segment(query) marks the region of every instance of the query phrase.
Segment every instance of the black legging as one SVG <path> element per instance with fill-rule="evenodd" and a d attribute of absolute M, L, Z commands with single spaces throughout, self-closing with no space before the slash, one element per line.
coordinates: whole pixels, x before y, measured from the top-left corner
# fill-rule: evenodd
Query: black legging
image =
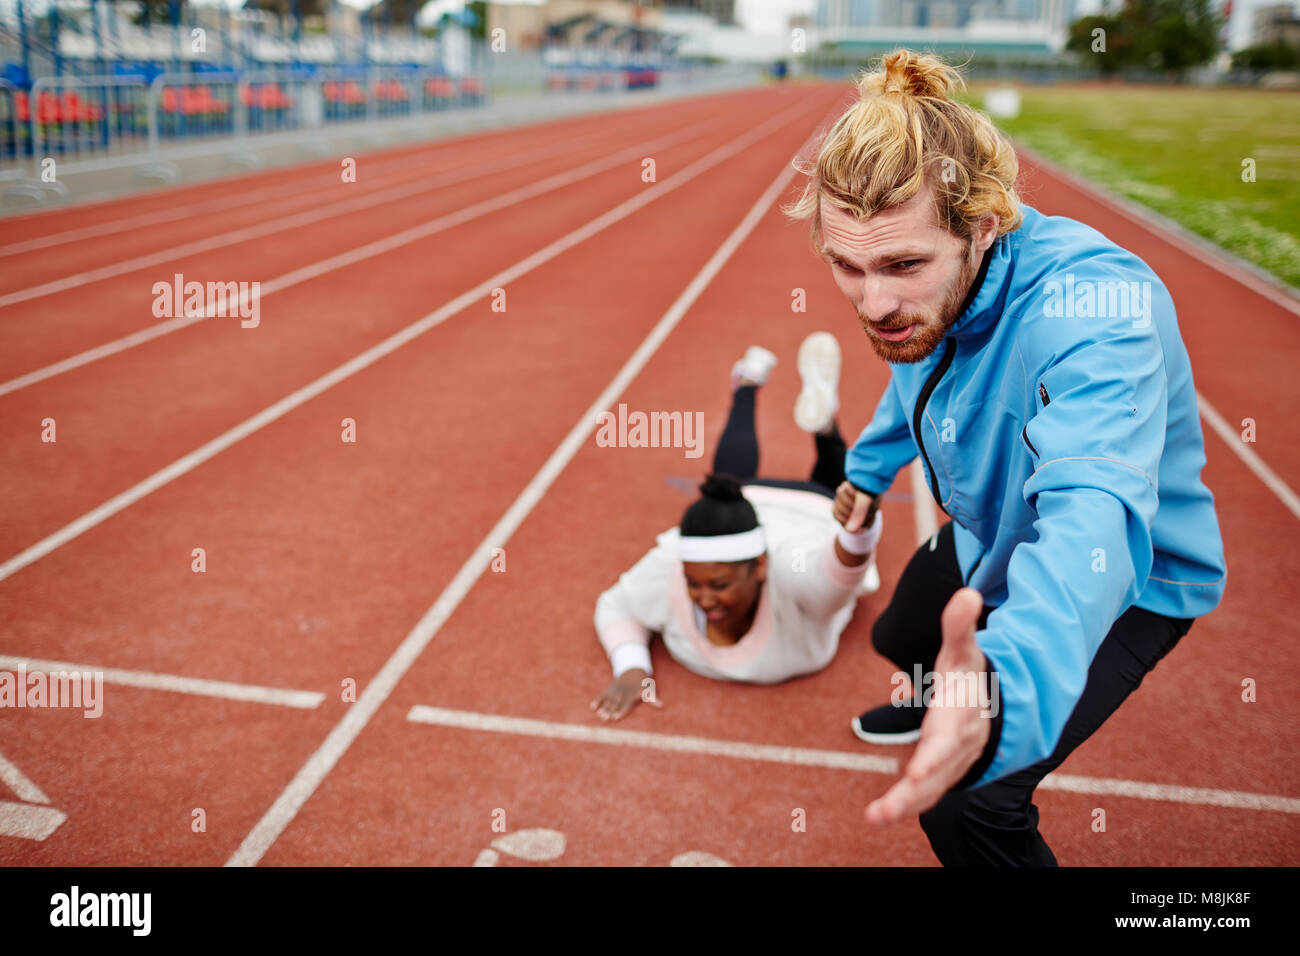
<path fill-rule="evenodd" d="M 735 391 L 728 421 L 720 438 L 713 462 L 713 472 L 732 475 L 747 484 L 810 490 L 833 498 L 838 487 L 845 479 L 846 446 L 836 424 L 832 423 L 830 435 L 814 435 L 817 458 L 809 480 L 758 479 L 759 450 L 755 425 L 755 401 L 757 386 L 742 386 Z"/>

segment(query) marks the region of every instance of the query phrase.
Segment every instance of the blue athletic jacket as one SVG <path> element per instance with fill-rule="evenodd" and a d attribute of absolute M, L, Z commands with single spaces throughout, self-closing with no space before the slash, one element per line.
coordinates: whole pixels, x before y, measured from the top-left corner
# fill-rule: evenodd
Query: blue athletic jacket
<path fill-rule="evenodd" d="M 1082 691 L 1090 663 L 1114 621 L 1132 605 L 1172 617 L 1195 618 L 1218 606 L 1227 571 L 1212 494 L 1199 478 L 1206 460 L 1190 363 L 1168 291 L 1147 264 L 1090 227 L 1064 217 L 1048 217 L 1025 205 L 1022 225 L 989 248 L 961 316 L 932 355 L 915 364 L 896 364 L 873 418 L 846 456 L 848 480 L 871 495 L 886 492 L 900 469 L 919 455 L 934 498 L 951 518 L 962 578 L 996 608 L 976 639 L 997 676 L 1000 700 L 988 747 L 959 787 L 983 785 L 1050 756 Z"/>

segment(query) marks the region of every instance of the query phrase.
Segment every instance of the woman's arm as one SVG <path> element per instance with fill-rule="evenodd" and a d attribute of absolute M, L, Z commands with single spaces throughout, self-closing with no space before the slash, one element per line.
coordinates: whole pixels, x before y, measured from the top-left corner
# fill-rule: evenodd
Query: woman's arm
<path fill-rule="evenodd" d="M 594 623 L 601 644 L 609 658 L 615 680 L 592 703 L 591 707 L 602 720 L 622 718 L 641 698 L 654 703 L 652 670 L 648 646 L 653 633 L 662 631 L 666 625 L 667 591 L 673 569 L 679 565 L 669 549 L 660 543 L 618 579 L 615 585 L 601 594 L 596 603 Z"/>
<path fill-rule="evenodd" d="M 850 534 L 841 530 L 828 542 L 823 536 L 817 544 L 817 537 L 826 533 L 811 534 L 812 546 L 791 542 L 775 560 L 781 562 L 780 572 L 785 586 L 792 588 L 796 602 L 802 612 L 817 622 L 828 620 L 855 598 L 883 529 L 883 518 L 876 511 L 871 525 L 863 532 Z"/>

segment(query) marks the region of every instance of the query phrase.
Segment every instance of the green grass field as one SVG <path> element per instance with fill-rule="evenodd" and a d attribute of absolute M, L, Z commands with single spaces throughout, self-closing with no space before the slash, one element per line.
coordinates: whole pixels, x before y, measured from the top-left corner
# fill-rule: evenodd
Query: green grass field
<path fill-rule="evenodd" d="M 995 121 L 1011 138 L 1111 192 L 1148 206 L 1292 285 L 1300 288 L 1300 94 L 1231 90 L 1101 87 L 1021 87 L 1021 114 L 1013 119 L 995 117 Z M 971 85 L 968 100 L 982 109 L 987 84 Z M 1254 159 L 1255 182 L 1243 182 L 1243 159 Z"/>

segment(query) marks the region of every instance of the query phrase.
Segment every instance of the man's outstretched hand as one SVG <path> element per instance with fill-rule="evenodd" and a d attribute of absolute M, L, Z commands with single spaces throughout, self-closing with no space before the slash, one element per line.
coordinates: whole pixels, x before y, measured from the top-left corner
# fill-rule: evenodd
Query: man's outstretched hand
<path fill-rule="evenodd" d="M 989 705 L 991 687 L 985 691 L 982 705 L 977 694 L 958 695 L 952 691 L 960 684 L 964 692 L 987 684 L 989 666 L 975 639 L 976 626 L 983 609 L 982 595 L 969 586 L 954 593 L 941 616 L 942 646 L 936 660 L 932 699 L 921 725 L 921 737 L 902 778 L 889 791 L 866 807 L 866 820 L 873 825 L 889 824 L 932 808 L 953 785 L 960 781 L 981 755 L 990 735 L 990 717 L 980 715 Z M 978 675 L 978 684 L 965 675 L 972 672 Z"/>

